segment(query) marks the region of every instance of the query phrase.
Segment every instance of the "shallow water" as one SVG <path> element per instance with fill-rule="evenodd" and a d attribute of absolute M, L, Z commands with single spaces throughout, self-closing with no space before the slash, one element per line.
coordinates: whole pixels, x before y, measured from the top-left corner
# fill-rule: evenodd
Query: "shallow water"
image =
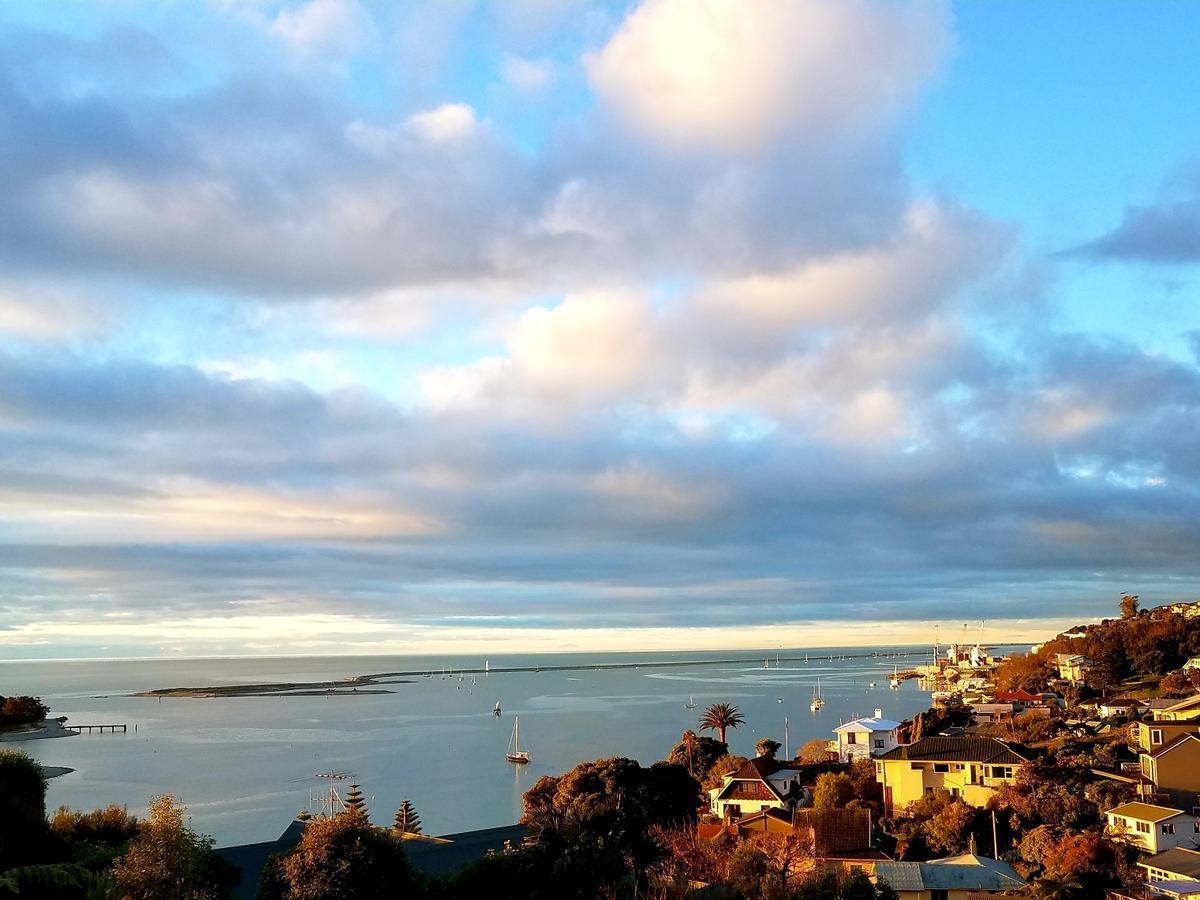
<path fill-rule="evenodd" d="M 224 845 L 272 839 L 321 791 L 315 772 L 350 771 L 361 784 L 375 822 L 388 824 L 403 798 L 413 800 L 427 833 L 436 834 L 510 824 L 520 816 L 522 794 L 541 775 L 559 773 L 584 760 L 620 755 L 648 764 L 664 756 L 711 702 L 738 704 L 747 722 L 728 736 L 732 752 L 752 755 L 754 743 L 764 735 L 783 742 L 786 715 L 792 752 L 812 738 L 828 738 L 836 724 L 881 707 L 888 718 L 905 719 L 930 704 L 914 679 L 895 692 L 886 686 L 896 660 L 885 658 L 829 660 L 823 648 L 808 663 L 784 660 L 763 669 L 764 653 L 574 654 L 492 658 L 492 667 L 745 657 L 746 662 L 661 668 L 525 672 L 442 678 L 441 671 L 483 666 L 479 658 L 377 657 L 8 662 L 0 664 L 0 694 L 37 694 L 73 723 L 129 723 L 129 732 L 7 744 L 24 749 L 45 765 L 70 766 L 77 771 L 49 782 L 48 805 L 90 808 L 116 802 L 140 813 L 154 793 L 173 793 L 189 805 L 194 825 Z M 387 687 L 395 693 L 376 695 L 202 699 L 129 697 L 128 693 L 163 687 L 338 679 L 359 674 L 427 668 L 434 675 Z M 532 751 L 533 764 L 517 768 L 504 759 L 515 714 L 521 717 L 522 746 Z M 827 705 L 814 714 L 807 706 L 818 676 Z M 490 711 L 499 700 L 505 712 L 498 720 Z M 805 650 L 786 650 L 779 655 L 803 657 Z M 832 653 L 864 654 L 861 647 Z M 690 695 L 698 708 L 684 709 Z"/>

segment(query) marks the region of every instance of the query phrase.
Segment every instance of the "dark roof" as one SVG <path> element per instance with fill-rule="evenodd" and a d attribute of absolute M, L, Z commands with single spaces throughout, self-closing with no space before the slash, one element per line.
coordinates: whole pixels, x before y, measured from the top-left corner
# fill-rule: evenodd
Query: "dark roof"
<path fill-rule="evenodd" d="M 445 875 L 455 873 L 468 864 L 484 857 L 490 851 L 501 851 L 507 841 L 514 847 L 520 847 L 525 837 L 526 829 L 521 825 L 510 825 L 440 836 L 440 841 L 413 839 L 405 840 L 405 851 L 412 866 L 429 875 Z"/>
<path fill-rule="evenodd" d="M 1013 746 L 993 738 L 974 736 L 943 736 L 939 735 L 921 739 L 914 743 L 900 746 L 880 755 L 878 759 L 893 760 L 971 762 L 1016 765 L 1030 761 Z"/>
<path fill-rule="evenodd" d="M 262 870 L 270 856 L 290 850 L 297 844 L 307 824 L 299 820 L 293 820 L 277 840 L 216 849 L 215 852 L 226 861 L 241 871 L 241 880 L 231 893 L 234 900 L 253 900 L 257 897 L 259 878 Z"/>
<path fill-rule="evenodd" d="M 1160 853 L 1142 860 L 1139 865 L 1143 867 L 1158 869 L 1187 878 L 1200 878 L 1200 852 L 1179 848 L 1174 848 Z"/>

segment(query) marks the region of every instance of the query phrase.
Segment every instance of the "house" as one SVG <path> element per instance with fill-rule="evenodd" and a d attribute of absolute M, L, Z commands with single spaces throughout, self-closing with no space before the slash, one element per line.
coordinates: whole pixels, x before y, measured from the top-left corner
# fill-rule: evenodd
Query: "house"
<path fill-rule="evenodd" d="M 1163 722 L 1173 721 L 1178 722 L 1200 720 L 1200 693 L 1177 701 L 1166 707 L 1154 709 L 1151 714 L 1154 721 Z"/>
<path fill-rule="evenodd" d="M 1138 865 L 1146 870 L 1147 896 L 1194 896 L 1200 892 L 1200 851 L 1183 848 L 1174 848 L 1157 854 L 1141 861 Z"/>
<path fill-rule="evenodd" d="M 993 737 L 965 736 L 932 736 L 907 745 L 900 746 L 876 758 L 876 777 L 883 789 L 885 808 L 888 814 L 907 805 L 927 793 L 944 790 L 972 805 L 982 807 L 998 786 L 1012 782 L 1020 769 L 1030 761 L 1012 745 Z"/>
<path fill-rule="evenodd" d="M 874 880 L 879 884 L 887 883 L 903 900 L 974 900 L 981 895 L 1000 895 L 1018 892 L 1024 888 L 1026 882 L 1006 863 L 969 853 L 964 855 L 925 862 L 880 862 L 874 866 Z"/>
<path fill-rule="evenodd" d="M 972 704 L 970 708 L 975 721 L 980 724 L 1003 723 L 1009 722 L 1013 719 L 1015 712 L 1015 706 L 1011 703 L 995 702 L 997 703 L 980 703 Z"/>
<path fill-rule="evenodd" d="M 996 691 L 994 695 L 994 703 L 1008 703 L 1013 705 L 1015 710 L 1021 711 L 1030 706 L 1039 706 L 1048 700 L 1058 700 L 1057 695 L 1046 693 L 1034 693 L 1021 689 L 1009 691 Z"/>
<path fill-rule="evenodd" d="M 1200 820 L 1183 810 L 1139 802 L 1129 802 L 1109 810 L 1105 814 L 1107 820 L 1106 834 L 1119 838 L 1151 854 L 1179 847 L 1195 847 L 1200 834 Z"/>
<path fill-rule="evenodd" d="M 1144 719 L 1134 723 L 1131 727 L 1131 736 L 1143 752 L 1154 752 L 1186 735 L 1193 734 L 1200 734 L 1200 721 L 1159 721 L 1152 719 Z"/>
<path fill-rule="evenodd" d="M 1060 678 L 1065 680 L 1072 684 L 1078 684 L 1085 680 L 1087 670 L 1091 667 L 1092 661 L 1084 656 L 1076 654 L 1068 654 L 1058 653 L 1056 657 L 1056 664 Z"/>
<path fill-rule="evenodd" d="M 893 749 L 899 745 L 899 730 L 902 723 L 883 718 L 882 709 L 876 708 L 873 717 L 863 717 L 841 725 L 834 729 L 837 738 L 831 744 L 831 751 L 836 752 L 839 760 L 845 762 L 880 754 Z"/>
<path fill-rule="evenodd" d="M 1198 656 L 1189 658 L 1182 668 L 1185 670 L 1192 669 L 1200 669 L 1200 656 Z"/>
<path fill-rule="evenodd" d="M 1141 753 L 1139 757 L 1139 770 L 1144 777 L 1154 784 L 1156 792 L 1169 797 L 1172 803 L 1180 806 L 1190 813 L 1200 807 L 1200 738 L 1195 734 L 1183 734 L 1164 744 L 1154 751 Z"/>
<path fill-rule="evenodd" d="M 1130 698 L 1119 698 L 1100 702 L 1097 707 L 1098 714 L 1104 718 L 1115 719 L 1126 719 L 1136 717 L 1146 706 L 1138 700 Z"/>
<path fill-rule="evenodd" d="M 411 866 L 428 876 L 442 876 L 453 875 L 465 866 L 490 854 L 503 851 L 507 847 L 521 847 L 526 837 L 525 825 L 511 825 L 443 835 L 433 838 L 418 836 L 405 839 L 405 854 Z"/>
<path fill-rule="evenodd" d="M 801 783 L 801 772 L 808 767 L 801 763 L 780 761 L 768 755 L 749 760 L 733 773 L 726 775 L 722 785 L 709 791 L 710 807 L 714 815 L 723 820 L 736 821 L 745 815 L 775 808 L 791 808 L 808 804 L 812 799 Z"/>
<path fill-rule="evenodd" d="M 231 893 L 234 900 L 253 900 L 257 897 L 260 877 L 262 870 L 271 856 L 288 852 L 299 842 L 307 826 L 307 820 L 297 819 L 292 821 L 276 840 L 215 849 L 215 853 L 235 869 L 240 870 L 240 880 Z"/>

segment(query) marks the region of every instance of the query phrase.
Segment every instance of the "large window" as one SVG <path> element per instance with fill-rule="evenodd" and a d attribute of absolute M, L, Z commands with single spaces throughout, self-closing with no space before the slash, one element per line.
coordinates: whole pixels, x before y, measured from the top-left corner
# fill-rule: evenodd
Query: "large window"
<path fill-rule="evenodd" d="M 1150 825 L 1145 822 L 1136 822 L 1136 829 L 1139 833 L 1148 834 L 1151 832 Z"/>
<path fill-rule="evenodd" d="M 1175 828 L 1174 823 L 1162 823 L 1161 828 L 1161 833 L 1164 835 L 1175 835 Z"/>
<path fill-rule="evenodd" d="M 935 773 L 948 773 L 950 770 L 950 765 L 946 763 L 936 763 L 932 766 Z"/>

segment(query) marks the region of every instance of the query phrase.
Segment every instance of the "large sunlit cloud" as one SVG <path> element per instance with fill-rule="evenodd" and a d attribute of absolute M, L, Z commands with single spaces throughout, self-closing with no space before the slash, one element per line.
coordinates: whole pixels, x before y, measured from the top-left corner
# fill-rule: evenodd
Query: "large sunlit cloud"
<path fill-rule="evenodd" d="M 647 0 L 632 11 L 610 42 L 585 60 L 590 79 L 600 98 L 641 131 L 676 145 L 698 144 L 747 153 L 774 139 L 787 136 L 801 142 L 841 144 L 848 137 L 885 130 L 912 101 L 941 61 L 950 39 L 947 8 L 937 3 L 871 3 L 858 0 L 779 3 L 766 0 Z"/>

